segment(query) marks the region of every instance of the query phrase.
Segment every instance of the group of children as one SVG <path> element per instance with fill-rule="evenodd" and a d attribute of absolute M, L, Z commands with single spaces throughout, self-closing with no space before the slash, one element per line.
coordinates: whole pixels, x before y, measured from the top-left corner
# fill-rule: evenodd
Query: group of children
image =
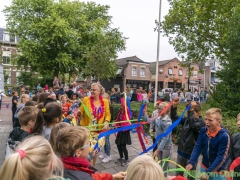
<path fill-rule="evenodd" d="M 126 175 L 123 171 L 114 175 L 106 173 L 97 173 L 90 163 L 93 158 L 98 156 L 96 151 L 90 153 L 89 131 L 83 127 L 73 127 L 71 123 L 73 117 L 69 117 L 72 106 L 78 101 L 77 96 L 69 100 L 66 95 L 60 96 L 60 102 L 57 102 L 48 96 L 41 94 L 38 99 L 38 104 L 30 101 L 28 96 L 22 95 L 21 100 L 21 105 L 16 117 L 20 125 L 13 129 L 9 136 L 7 143 L 7 148 L 13 150 L 6 153 L 6 160 L 0 171 L 0 179 L 50 179 L 56 177 L 59 179 L 68 178 L 72 180 L 77 179 L 141 179 L 140 177 L 152 178 L 156 175 L 157 179 L 168 178 L 172 178 L 167 176 L 168 163 L 161 164 L 164 171 L 163 172 L 160 166 L 156 167 L 156 162 L 151 162 L 149 157 L 145 155 L 137 158 L 130 163 L 127 148 L 131 141 L 130 130 L 117 133 L 116 142 L 120 158 L 115 162 L 124 166 L 130 164 Z M 201 172 L 200 179 L 219 180 L 225 179 L 225 177 L 221 172 L 229 168 L 228 158 L 227 154 L 231 146 L 230 163 L 239 156 L 239 134 L 233 136 L 231 142 L 227 130 L 221 126 L 222 118 L 221 110 L 217 108 L 212 108 L 206 111 L 204 121 L 200 114 L 201 110 L 201 104 L 197 102 L 191 102 L 187 105 L 191 106 L 187 113 L 186 117 L 181 119 L 180 123 L 182 128 L 178 145 L 178 150 L 177 163 L 189 170 L 195 176 L 199 155 L 203 154 L 202 163 L 200 169 Z M 155 141 L 155 137 L 167 131 L 170 126 L 179 118 L 177 114 L 177 109 L 179 102 L 179 97 L 172 100 L 172 105 L 168 106 L 170 102 L 161 102 L 157 103 L 157 110 L 154 111 L 150 119 L 145 109 L 143 119 L 150 123 L 150 133 L 153 139 L 153 144 Z M 153 156 L 161 160 L 172 157 L 172 136 L 173 131 L 160 139 L 153 152 Z M 122 107 L 115 122 L 128 120 L 130 116 L 129 110 L 125 105 L 124 98 L 121 98 Z M 116 124 L 116 127 L 129 126 L 128 121 Z M 137 170 L 137 164 L 143 168 L 144 172 Z M 176 172 L 177 177 L 182 176 L 183 172 Z M 237 118 L 240 129 L 240 114 Z M 146 166 L 146 160 L 149 160 L 150 165 Z M 47 171 L 44 173 L 33 173 L 43 171 Z M 194 179 L 192 176 L 187 179 Z M 33 164 L 28 164 L 30 160 Z M 43 154 L 44 158 L 39 157 Z M 40 166 L 41 170 L 37 171 Z M 15 174 L 12 169 L 16 170 Z M 154 172 L 159 174 L 151 174 Z M 61 161 L 59 164 L 59 157 Z M 65 118 L 65 121 L 61 121 Z"/>

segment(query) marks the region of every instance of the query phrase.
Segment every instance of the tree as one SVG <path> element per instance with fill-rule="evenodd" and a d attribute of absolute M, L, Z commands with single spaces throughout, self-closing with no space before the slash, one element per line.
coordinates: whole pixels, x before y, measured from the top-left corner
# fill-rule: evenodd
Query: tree
<path fill-rule="evenodd" d="M 77 1 L 63 0 L 13 0 L 11 6 L 5 8 L 4 12 L 7 18 L 7 29 L 11 35 L 13 34 L 20 38 L 18 46 L 21 50 L 22 55 L 15 59 L 15 63 L 26 68 L 27 66 L 31 66 L 32 71 L 36 71 L 41 74 L 48 74 L 52 73 L 56 76 L 67 73 L 73 74 L 76 73 L 76 67 L 80 72 L 84 70 L 89 60 L 87 54 L 91 54 L 92 48 L 94 45 L 98 43 L 98 39 L 108 33 L 115 30 L 110 27 L 111 23 L 111 16 L 108 15 L 109 6 L 98 5 L 94 2 L 86 3 Z M 125 38 L 121 36 L 117 36 L 112 48 L 116 48 L 116 52 L 125 49 Z M 118 30 L 114 29 L 120 34 L 121 34 Z"/>
<path fill-rule="evenodd" d="M 95 77 L 99 80 L 112 78 L 116 76 L 117 68 L 115 60 L 117 51 L 121 51 L 124 46 L 125 42 L 121 40 L 118 39 L 122 39 L 122 35 L 123 34 L 119 33 L 118 29 L 113 29 L 113 30 L 99 36 L 99 38 L 96 44 L 92 47 L 90 52 L 86 54 L 85 58 L 89 59 L 85 68 L 84 73 L 84 74 Z"/>
<path fill-rule="evenodd" d="M 212 58 L 216 57 L 219 59 L 226 59 L 228 56 L 228 52 L 221 44 L 224 38 L 226 38 L 226 32 L 228 32 L 229 26 L 229 21 L 232 17 L 235 7 L 239 4 L 239 0 L 221 0 L 223 1 L 215 0 L 168 0 L 170 4 L 170 9 L 164 20 L 161 25 L 163 31 L 165 36 L 169 37 L 169 42 L 173 45 L 175 50 L 183 60 L 197 62 L 204 61 L 208 58 Z"/>
<path fill-rule="evenodd" d="M 7 84 L 8 80 L 10 77 L 10 75 L 4 70 L 3 69 L 4 79 L 4 84 Z"/>
<path fill-rule="evenodd" d="M 221 82 L 217 85 L 215 90 L 213 92 L 212 97 L 211 95 L 213 101 L 210 101 L 211 105 L 216 107 L 220 107 L 224 113 L 230 117 L 236 117 L 240 110 L 239 103 L 240 105 L 240 62 L 240 50 L 239 52 L 240 46 L 240 24 L 239 20 L 240 16 L 240 7 L 239 5 L 233 10 L 232 18 L 229 23 L 229 29 L 226 33 L 226 37 L 219 46 L 228 50 L 228 54 L 227 61 L 221 60 L 222 69 L 219 71 L 217 71 L 217 77 L 221 79 Z"/>

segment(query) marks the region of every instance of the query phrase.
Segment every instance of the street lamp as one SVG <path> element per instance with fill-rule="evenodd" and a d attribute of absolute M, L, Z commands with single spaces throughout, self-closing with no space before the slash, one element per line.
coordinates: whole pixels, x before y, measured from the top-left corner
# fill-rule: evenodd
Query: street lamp
<path fill-rule="evenodd" d="M 159 60 L 160 44 L 160 30 L 161 14 L 161 8 L 162 0 L 160 0 L 159 7 L 159 22 L 157 30 L 158 30 L 158 34 L 157 49 L 157 53 L 156 66 L 156 70 L 155 85 L 155 93 L 154 100 L 154 104 L 155 106 L 157 101 L 157 97 L 158 91 L 157 93 L 158 89 L 158 64 Z"/>

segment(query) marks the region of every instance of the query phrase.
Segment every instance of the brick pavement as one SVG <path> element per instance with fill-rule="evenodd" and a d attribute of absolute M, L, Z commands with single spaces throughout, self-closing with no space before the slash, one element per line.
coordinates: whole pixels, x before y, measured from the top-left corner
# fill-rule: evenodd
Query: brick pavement
<path fill-rule="evenodd" d="M 0 167 L 1 167 L 4 161 L 5 155 L 6 141 L 9 134 L 12 128 L 11 113 L 11 108 L 6 109 L 8 108 L 5 107 L 0 110 L 0 118 L 3 122 L 0 122 Z M 97 161 L 95 167 L 99 171 L 103 172 L 116 173 L 120 171 L 126 171 L 126 167 L 119 166 L 113 162 L 119 158 L 117 148 L 114 142 L 115 141 L 115 137 L 116 136 L 112 135 L 110 137 L 112 162 L 111 161 L 107 163 L 102 163 L 100 158 Z M 131 134 L 132 140 L 132 145 L 128 146 L 127 147 L 129 154 L 129 159 L 131 160 L 137 156 L 140 152 L 142 152 L 140 143 L 139 143 L 138 139 L 137 134 Z M 172 160 L 176 162 L 177 156 L 177 145 L 173 145 L 173 152 L 171 160 Z M 11 98 L 5 98 L 4 101 L 3 106 L 5 106 L 5 104 L 10 103 L 11 105 Z M 149 138 L 149 144 L 151 145 L 152 140 Z M 175 167 L 175 165 L 171 164 L 170 163 L 170 167 Z M 199 169 L 200 160 L 199 159 L 198 168 Z M 149 147 L 149 145 L 146 146 Z"/>

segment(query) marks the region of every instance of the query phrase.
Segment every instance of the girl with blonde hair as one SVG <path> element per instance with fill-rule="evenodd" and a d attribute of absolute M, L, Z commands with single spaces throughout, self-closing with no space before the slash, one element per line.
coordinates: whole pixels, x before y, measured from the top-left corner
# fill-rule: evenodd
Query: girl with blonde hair
<path fill-rule="evenodd" d="M 52 178 L 56 178 L 59 180 L 63 179 L 61 177 L 63 173 L 63 169 L 62 164 L 56 156 L 53 151 L 49 143 L 44 137 L 40 136 L 33 136 L 26 139 L 21 143 L 17 147 L 16 152 L 8 157 L 5 161 L 0 171 L 0 179 L 3 180 L 47 180 Z M 61 176 L 57 176 L 53 175 L 53 172 L 60 175 Z"/>
<path fill-rule="evenodd" d="M 14 115 L 14 121 L 13 128 L 17 127 L 21 127 L 21 126 L 18 119 L 18 114 L 21 109 L 26 105 L 24 104 L 30 100 L 30 98 L 28 94 L 22 94 L 20 98 L 20 104 L 18 106 L 16 111 Z"/>

